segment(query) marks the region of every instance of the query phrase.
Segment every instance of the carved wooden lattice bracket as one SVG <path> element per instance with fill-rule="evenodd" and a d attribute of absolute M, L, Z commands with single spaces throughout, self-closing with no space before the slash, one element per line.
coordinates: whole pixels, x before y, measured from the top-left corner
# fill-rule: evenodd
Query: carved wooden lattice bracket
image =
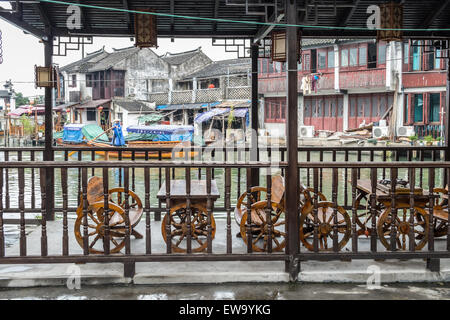
<path fill-rule="evenodd" d="M 77 51 L 83 48 L 87 44 L 93 44 L 93 37 L 72 36 L 68 37 L 55 37 L 54 39 L 53 52 L 53 56 L 67 56 L 67 51 Z"/>
<path fill-rule="evenodd" d="M 217 38 L 213 39 L 212 44 L 214 46 L 224 47 L 226 52 L 237 53 L 239 59 L 240 58 L 249 58 L 251 55 L 250 49 L 251 47 L 251 39 L 249 38 L 235 38 L 231 39 L 227 38 Z"/>

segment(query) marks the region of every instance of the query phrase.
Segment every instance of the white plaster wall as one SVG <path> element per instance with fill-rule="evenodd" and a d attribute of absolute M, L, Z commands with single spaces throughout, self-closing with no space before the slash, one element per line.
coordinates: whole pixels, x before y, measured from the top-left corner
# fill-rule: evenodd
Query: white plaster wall
<path fill-rule="evenodd" d="M 276 138 L 285 138 L 286 136 L 286 124 L 284 123 L 265 123 L 265 128 L 267 133 L 268 131 L 269 136 Z"/>
<path fill-rule="evenodd" d="M 143 49 L 138 51 L 134 54 L 117 64 L 116 68 L 126 70 L 125 79 L 125 96 L 129 96 L 139 100 L 147 100 L 147 81 L 153 79 L 167 79 L 169 76 L 169 66 L 165 61 L 161 59 L 150 49 Z"/>

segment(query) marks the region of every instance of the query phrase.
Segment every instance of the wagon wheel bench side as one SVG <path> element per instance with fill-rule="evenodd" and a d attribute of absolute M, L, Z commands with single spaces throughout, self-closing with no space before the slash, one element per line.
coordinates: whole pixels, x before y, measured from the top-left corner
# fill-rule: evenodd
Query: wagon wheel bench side
<path fill-rule="evenodd" d="M 87 211 L 85 217 L 84 212 L 83 194 L 80 195 L 80 204 L 76 211 L 77 217 L 74 227 L 74 231 L 75 237 L 79 245 L 84 248 L 87 244 L 90 254 L 101 254 L 105 253 L 105 243 L 100 247 L 99 242 L 100 238 L 104 243 L 108 230 L 110 245 L 110 253 L 119 253 L 125 245 L 127 231 L 137 239 L 141 239 L 144 237 L 136 231 L 135 228 L 141 220 L 143 213 L 142 201 L 133 191 L 129 190 L 128 209 L 128 217 L 125 210 L 126 197 L 126 193 L 124 188 L 115 188 L 108 191 L 108 228 L 105 223 L 105 206 L 103 190 L 103 179 L 95 176 L 89 179 L 87 187 Z M 87 238 L 84 237 L 85 233 L 85 226 L 87 230 Z"/>
<path fill-rule="evenodd" d="M 378 183 L 376 189 L 376 201 L 375 214 L 378 219 L 376 227 L 378 236 L 381 242 L 386 249 L 391 250 L 391 245 L 390 241 L 393 224 L 396 230 L 396 248 L 399 250 L 408 250 L 410 241 L 411 233 L 414 237 L 415 250 L 420 250 L 424 247 L 428 240 L 429 226 L 429 215 L 426 209 L 430 199 L 429 193 L 419 188 L 415 188 L 414 193 L 414 199 L 413 218 L 411 222 L 410 211 L 411 207 L 410 200 L 410 188 L 397 187 L 395 203 L 396 210 L 392 210 L 392 197 L 390 187 Z M 366 224 L 372 220 L 374 214 L 370 205 L 370 196 L 372 193 L 371 181 L 363 179 L 357 181 L 358 199 L 366 199 L 368 204 L 362 215 L 358 214 L 357 219 L 361 228 L 367 228 Z M 360 202 L 356 201 L 355 207 L 359 208 Z M 362 221 L 359 219 L 363 216 L 369 217 Z M 412 222 L 413 228 L 410 227 Z"/>
<path fill-rule="evenodd" d="M 211 201 L 210 215 L 211 229 L 211 239 L 214 239 L 216 230 L 215 220 L 213 215 L 214 203 L 220 196 L 215 179 L 211 181 L 211 188 L 209 196 L 207 190 L 207 180 L 191 180 L 190 191 L 189 197 L 187 193 L 185 180 L 170 180 L 169 194 L 167 194 L 166 186 L 166 182 L 163 183 L 157 195 L 158 199 L 164 202 L 169 201 L 169 211 L 164 217 L 161 223 L 161 232 L 166 245 L 170 239 L 172 251 L 176 253 L 187 253 L 187 245 L 186 240 L 189 232 L 192 240 L 192 252 L 202 252 L 207 248 L 208 244 L 207 240 L 208 236 L 208 197 Z M 191 227 L 189 231 L 188 217 L 190 211 L 190 221 Z M 188 208 L 188 198 L 190 199 L 190 208 Z M 170 237 L 167 231 L 170 230 Z"/>

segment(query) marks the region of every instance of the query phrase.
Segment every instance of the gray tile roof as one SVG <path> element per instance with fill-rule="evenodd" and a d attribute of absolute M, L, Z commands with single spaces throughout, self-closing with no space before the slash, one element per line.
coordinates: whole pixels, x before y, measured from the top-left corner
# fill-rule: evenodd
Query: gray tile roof
<path fill-rule="evenodd" d="M 109 55 L 109 53 L 104 50 L 104 48 L 100 50 L 89 54 L 84 58 L 80 60 L 76 61 L 61 68 L 60 67 L 60 71 L 65 72 L 72 73 L 79 72 L 83 73 L 87 72 L 89 68 L 99 61 L 100 61 Z"/>
<path fill-rule="evenodd" d="M 115 104 L 126 110 L 131 113 L 137 113 L 141 112 L 144 113 L 148 113 L 154 111 L 154 109 L 150 107 L 145 103 L 140 101 L 134 100 L 124 100 L 120 99 L 122 100 L 114 100 L 114 104 Z"/>
<path fill-rule="evenodd" d="M 120 70 L 116 68 L 116 64 L 120 62 L 130 56 L 138 52 L 140 49 L 136 47 L 131 47 L 129 48 L 119 49 L 115 49 L 115 51 L 96 63 L 96 64 L 89 68 L 89 72 L 101 71 L 111 69 Z"/>
<path fill-rule="evenodd" d="M 207 78 L 226 75 L 231 74 L 229 75 L 242 74 L 247 74 L 251 68 L 251 58 L 242 58 L 240 59 L 233 59 L 218 61 L 213 62 L 196 72 L 192 74 L 186 79 L 199 78 Z"/>
<path fill-rule="evenodd" d="M 342 44 L 356 42 L 367 42 L 371 40 L 363 39 L 303 39 L 302 42 L 302 47 L 305 48 L 314 48 L 327 47 L 336 44 Z"/>
<path fill-rule="evenodd" d="M 191 51 L 189 51 L 178 53 L 173 54 L 168 52 L 160 57 L 161 58 L 168 63 L 172 65 L 179 65 L 187 61 L 202 51 L 200 46 L 199 48 Z"/>

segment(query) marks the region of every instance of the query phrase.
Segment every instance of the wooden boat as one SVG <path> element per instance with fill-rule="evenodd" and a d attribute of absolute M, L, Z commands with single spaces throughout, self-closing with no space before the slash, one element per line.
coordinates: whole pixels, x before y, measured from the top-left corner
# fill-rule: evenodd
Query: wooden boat
<path fill-rule="evenodd" d="M 160 142 L 132 142 L 128 143 L 128 147 L 138 148 L 153 149 L 157 149 L 154 151 L 148 151 L 148 159 L 160 159 L 160 152 L 156 150 L 163 148 L 173 148 L 181 143 L 181 141 L 172 141 L 164 143 Z M 161 152 L 161 159 L 182 158 L 186 156 L 184 152 L 166 152 Z M 100 156 L 107 158 L 112 158 L 116 159 L 119 158 L 119 151 L 96 151 L 95 153 Z M 146 159 L 146 151 L 135 151 L 134 155 L 135 159 Z M 134 156 L 131 151 L 126 151 L 127 147 L 123 149 L 122 156 L 123 159 L 130 159 Z M 104 148 L 111 147 L 111 145 L 106 144 L 102 143 L 92 142 L 89 144 L 92 146 Z M 190 157 L 198 156 L 198 152 L 190 152 Z"/>
<path fill-rule="evenodd" d="M 129 141 L 127 146 L 123 146 L 122 159 L 131 159 L 133 155 L 132 151 L 127 151 L 127 147 L 140 148 L 146 149 L 146 151 L 135 151 L 134 154 L 135 159 L 145 159 L 147 150 L 148 152 L 148 159 L 161 159 L 184 158 L 185 152 L 175 152 L 165 151 L 160 153 L 159 148 L 171 149 L 183 143 L 187 146 L 191 146 L 191 130 L 188 135 L 178 134 L 174 136 L 182 139 L 175 141 L 168 141 L 169 136 L 161 137 L 156 137 L 157 141 L 143 141 L 139 140 L 133 141 Z M 105 149 L 115 147 L 110 144 L 106 134 L 96 139 L 102 130 L 99 126 L 95 125 L 69 124 L 64 127 L 64 133 L 63 138 L 56 138 L 57 145 L 65 147 L 89 148 L 96 147 Z M 154 132 L 158 132 L 162 134 L 170 132 L 175 133 L 180 129 L 178 126 L 155 126 L 151 127 L 139 127 L 139 131 Z M 107 151 L 101 150 L 94 153 L 107 159 L 111 158 L 115 159 L 119 158 L 119 151 Z M 190 152 L 189 157 L 193 157 L 199 154 L 197 152 Z M 155 149 L 155 151 L 149 151 L 149 149 Z M 68 155 L 74 155 L 75 151 Z M 187 128 L 181 128 L 184 130 Z"/>

